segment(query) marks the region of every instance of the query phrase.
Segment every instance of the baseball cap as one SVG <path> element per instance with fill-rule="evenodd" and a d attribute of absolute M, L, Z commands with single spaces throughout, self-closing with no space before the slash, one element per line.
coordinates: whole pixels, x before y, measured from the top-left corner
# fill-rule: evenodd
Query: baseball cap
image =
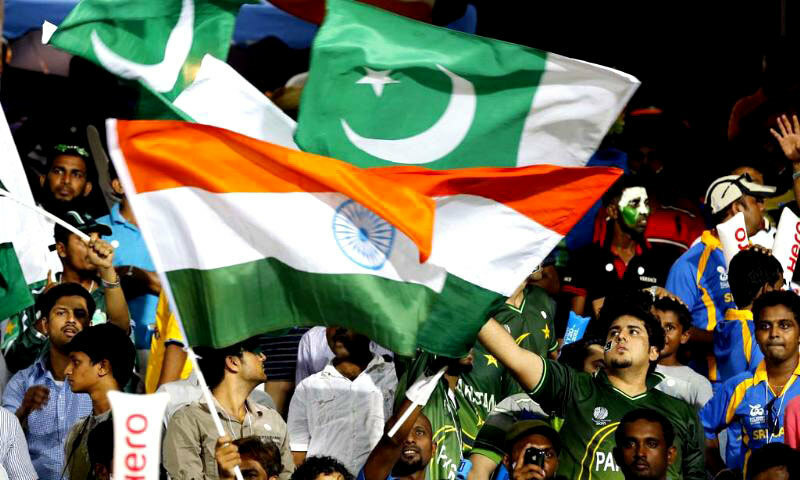
<path fill-rule="evenodd" d="M 79 212 L 71 209 L 59 217 L 80 231 L 87 234 L 96 232 L 103 236 L 111 235 L 112 231 L 110 227 L 96 222 L 95 219 L 88 214 Z M 64 241 L 70 232 L 59 224 L 55 224 L 54 234 L 56 241 Z"/>
<path fill-rule="evenodd" d="M 745 173 L 740 175 L 729 175 L 718 178 L 712 182 L 707 191 L 705 199 L 705 203 L 710 206 L 712 214 L 716 214 L 724 209 L 744 195 L 748 195 L 760 198 L 768 197 L 775 193 L 776 189 L 774 186 L 766 186 L 753 182 L 749 174 Z"/>
<path fill-rule="evenodd" d="M 56 285 L 39 295 L 36 300 L 35 310 L 37 319 L 49 314 L 58 299 L 67 296 L 79 296 L 85 299 L 88 311 L 88 318 L 91 319 L 96 309 L 96 304 L 90 293 L 81 285 L 77 283 L 68 282 Z"/>
<path fill-rule="evenodd" d="M 518 421 L 513 424 L 506 434 L 505 438 L 506 452 L 510 455 L 514 444 L 521 438 L 527 435 L 536 433 L 544 436 L 551 441 L 556 452 L 560 454 L 561 446 L 560 435 L 552 427 L 548 422 L 540 419 L 528 419 Z"/>

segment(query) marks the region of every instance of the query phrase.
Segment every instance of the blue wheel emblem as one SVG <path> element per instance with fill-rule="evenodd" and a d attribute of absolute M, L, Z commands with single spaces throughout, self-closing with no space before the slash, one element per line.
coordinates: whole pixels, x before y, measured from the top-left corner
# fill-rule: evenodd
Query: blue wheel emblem
<path fill-rule="evenodd" d="M 337 207 L 333 220 L 333 234 L 338 246 L 348 259 L 360 266 L 368 269 L 379 270 L 390 256 L 396 232 L 393 226 L 374 213 L 352 200 L 348 200 Z"/>

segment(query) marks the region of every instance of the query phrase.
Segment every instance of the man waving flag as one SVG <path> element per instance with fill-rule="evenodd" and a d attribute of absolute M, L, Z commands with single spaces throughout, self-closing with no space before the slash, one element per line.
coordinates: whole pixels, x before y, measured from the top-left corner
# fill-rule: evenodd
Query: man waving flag
<path fill-rule="evenodd" d="M 190 345 L 225 346 L 257 334 L 297 325 L 335 324 L 353 328 L 401 355 L 411 355 L 418 348 L 453 357 L 463 356 L 471 348 L 491 302 L 513 290 L 524 277 L 520 266 L 535 260 L 536 253 L 520 248 L 509 251 L 509 246 L 557 242 L 620 174 L 618 170 L 536 166 L 512 169 L 481 168 L 437 171 L 415 166 L 390 169 L 362 169 L 340 161 L 273 145 L 211 126 L 170 121 L 108 121 L 109 149 L 132 204 L 157 268 L 165 273 Z M 476 221 L 465 209 L 470 204 L 491 205 L 516 218 L 503 233 L 511 239 L 502 248 L 505 256 L 484 272 L 485 280 L 475 296 L 463 297 L 468 285 L 428 259 L 442 253 L 460 257 L 465 270 L 478 270 L 487 255 L 466 251 L 460 246 L 463 223 Z M 560 187 L 553 197 L 552 186 Z"/>

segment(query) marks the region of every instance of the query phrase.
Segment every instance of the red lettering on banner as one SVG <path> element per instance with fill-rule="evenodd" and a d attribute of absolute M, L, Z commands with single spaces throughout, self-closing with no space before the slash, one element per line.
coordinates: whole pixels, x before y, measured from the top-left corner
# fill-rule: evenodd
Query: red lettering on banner
<path fill-rule="evenodd" d="M 136 434 L 139 434 L 143 432 L 147 429 L 147 418 L 140 414 L 135 414 L 130 416 L 129 416 L 126 422 L 126 426 L 129 432 Z M 135 430 L 131 425 L 133 419 L 139 419 L 143 422 L 143 426 L 139 430 Z"/>
<path fill-rule="evenodd" d="M 787 269 L 789 271 L 793 273 L 796 265 L 797 257 L 790 257 L 789 261 L 790 263 Z"/>
<path fill-rule="evenodd" d="M 749 247 L 748 242 L 746 243 L 747 235 L 744 229 L 740 227 L 734 232 L 734 236 L 738 243 L 739 250 L 743 250 Z"/>
<path fill-rule="evenodd" d="M 789 264 L 787 268 L 788 271 L 793 273 L 796 267 L 796 263 L 800 252 L 800 221 L 796 225 L 796 232 L 794 236 L 794 243 L 791 248 L 790 253 Z"/>
<path fill-rule="evenodd" d="M 126 456 L 125 463 L 126 467 L 130 470 L 136 472 L 140 471 L 144 469 L 146 465 L 146 458 L 144 455 L 140 455 L 133 453 L 131 453 Z M 141 458 L 141 464 L 136 463 L 137 458 Z"/>
<path fill-rule="evenodd" d="M 126 475 L 125 478 L 125 480 L 145 480 L 145 477 L 143 476 L 138 476 Z"/>

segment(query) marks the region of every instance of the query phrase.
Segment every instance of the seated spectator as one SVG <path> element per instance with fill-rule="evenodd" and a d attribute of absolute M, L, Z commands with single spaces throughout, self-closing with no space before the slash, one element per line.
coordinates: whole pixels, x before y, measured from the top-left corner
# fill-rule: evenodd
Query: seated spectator
<path fill-rule="evenodd" d="M 767 293 L 756 299 L 753 309 L 756 332 L 756 339 L 764 357 L 754 371 L 746 371 L 729 379 L 717 390 L 709 403 L 701 410 L 700 415 L 706 437 L 706 459 L 709 471 L 714 475 L 725 469 L 718 453 L 717 433 L 733 425 L 741 430 L 744 444 L 744 457 L 738 462 L 738 468 L 743 468 L 745 458 L 754 450 L 769 443 L 783 441 L 785 408 L 792 399 L 800 394 L 800 383 L 796 379 L 800 375 L 799 354 L 800 344 L 800 298 L 792 292 L 776 291 Z"/>
<path fill-rule="evenodd" d="M 327 327 L 327 335 L 335 356 L 322 371 L 306 378 L 297 387 L 290 403 L 288 425 L 291 448 L 295 464 L 301 465 L 306 456 L 328 456 L 338 459 L 354 474 L 360 471 L 369 454 L 381 438 L 385 423 L 391 415 L 397 381 L 393 363 L 386 362 L 382 356 L 371 353 L 369 338 L 354 331 L 339 327 Z M 342 438 L 349 439 L 343 443 Z"/>
<path fill-rule="evenodd" d="M 526 393 L 519 393 L 506 398 L 497 404 L 479 430 L 469 457 L 471 465 L 469 472 L 469 480 L 483 480 L 507 478 L 508 473 L 503 466 L 499 467 L 502 471 L 494 475 L 495 471 L 502 462 L 506 452 L 506 435 L 514 424 L 521 420 L 546 419 L 547 415 L 536 402 L 534 402 Z"/>
<path fill-rule="evenodd" d="M 754 248 L 738 252 L 730 262 L 728 278 L 732 295 L 737 308 L 728 310 L 725 315 L 725 320 L 717 324 L 714 330 L 714 354 L 716 358 L 717 374 L 718 381 L 723 382 L 744 371 L 754 369 L 764 357 L 756 342 L 751 341 L 755 334 L 752 309 L 754 301 L 767 292 L 781 289 L 784 285 L 783 270 L 777 259 L 768 252 Z"/>
<path fill-rule="evenodd" d="M 329 343 L 326 332 L 327 327 L 321 326 L 317 326 L 311 328 L 303 334 L 299 342 L 297 350 L 297 359 L 295 375 L 295 382 L 298 386 L 302 380 L 311 375 L 319 372 L 323 370 L 330 360 L 334 359 L 334 354 L 332 348 Z M 373 341 L 370 341 L 370 350 L 375 354 L 383 356 L 385 360 L 390 360 L 394 353 L 382 347 Z"/>
<path fill-rule="evenodd" d="M 504 458 L 504 465 L 514 480 L 536 480 L 555 479 L 559 461 L 558 456 L 561 449 L 561 442 L 558 433 L 546 422 L 542 420 L 523 420 L 514 424 L 506 435 L 506 454 Z"/>
<path fill-rule="evenodd" d="M 28 452 L 26 440 L 18 419 L 10 412 L 4 408 L 0 408 L 0 474 L 5 473 L 9 479 L 32 480 L 39 478 L 33 466 Z"/>
<path fill-rule="evenodd" d="M 109 480 L 113 473 L 113 456 L 114 450 L 113 419 L 110 417 L 101 422 L 92 430 L 88 436 L 87 445 L 91 470 L 96 480 Z"/>
<path fill-rule="evenodd" d="M 96 309 L 90 321 L 91 326 L 108 321 L 127 332 L 130 328 L 130 320 L 127 303 L 120 287 L 120 278 L 113 269 L 114 248 L 99 236 L 111 234 L 107 226 L 96 223 L 90 216 L 73 211 L 65 213 L 64 220 L 82 232 L 90 235 L 92 239 L 87 245 L 77 236 L 59 225 L 55 227 L 56 248 L 64 269 L 57 283 L 72 282 L 82 285 L 92 296 L 96 305 Z M 46 348 L 46 338 L 33 326 L 33 320 L 39 318 L 34 312 L 27 316 L 31 321 L 5 353 L 9 369 L 15 372 L 31 365 Z"/>
<path fill-rule="evenodd" d="M 93 164 L 87 148 L 77 145 L 58 144 L 53 146 L 47 155 L 46 174 L 39 177 L 42 195 L 41 204 L 46 210 L 58 215 L 71 209 L 83 210 L 83 201 L 92 191 Z"/>
<path fill-rule="evenodd" d="M 65 371 L 70 361 L 68 344 L 87 327 L 95 309 L 94 299 L 83 286 L 75 283 L 62 283 L 51 288 L 37 298 L 35 309 L 42 317 L 40 324 L 49 341 L 48 350 L 37 359 L 34 364 L 18 372 L 11 378 L 2 398 L 3 407 L 15 413 L 24 428 L 30 455 L 39 478 L 58 478 L 63 470 L 65 460 L 63 446 L 70 428 L 81 418 L 90 414 L 92 410 L 92 400 L 86 393 L 74 393 L 69 382 L 65 382 Z"/>
<path fill-rule="evenodd" d="M 266 380 L 264 365 L 265 359 L 256 340 L 251 339 L 222 349 L 199 347 L 194 350 L 199 358 L 198 363 L 214 399 L 215 405 L 227 435 L 234 439 L 251 436 L 271 440 L 280 446 L 283 469 L 280 475 L 281 480 L 287 480 L 295 469 L 290 450 L 286 424 L 276 411 L 248 401 L 248 396 L 257 386 Z M 178 410 L 171 418 L 163 441 L 163 465 L 170 477 L 177 480 L 196 478 L 218 479 L 219 473 L 214 454 L 219 436 L 206 402 L 195 402 Z"/>
<path fill-rule="evenodd" d="M 405 400 L 387 425 L 387 433 L 406 409 L 414 406 L 413 411 L 393 436 L 383 435 L 377 446 L 370 454 L 365 465 L 358 475 L 357 480 L 426 480 L 430 462 L 436 451 L 437 445 L 433 438 L 434 431 L 431 423 L 422 411 L 422 407 L 413 405 L 409 400 Z"/>
<path fill-rule="evenodd" d="M 748 462 L 748 480 L 792 480 L 800 478 L 800 458 L 797 451 L 782 443 L 770 443 L 754 451 Z"/>
<path fill-rule="evenodd" d="M 218 467 L 220 479 L 235 479 L 234 468 L 239 465 L 244 480 L 278 480 L 278 476 L 283 470 L 280 450 L 276 444 L 269 440 L 263 440 L 256 437 L 246 437 L 231 441 L 230 437 L 226 436 L 218 438 L 215 455 Z"/>
<path fill-rule="evenodd" d="M 713 331 L 716 325 L 724 320 L 725 311 L 736 306 L 731 295 L 726 265 L 715 226 L 726 221 L 740 212 L 744 213 L 748 236 L 754 235 L 763 227 L 763 210 L 758 206 L 765 196 L 775 192 L 775 188 L 754 183 L 747 174 L 723 176 L 713 181 L 707 190 L 705 203 L 710 209 L 714 228 L 703 232 L 700 241 L 683 254 L 671 267 L 665 288 L 676 295 L 689 308 L 694 328 L 689 341 L 695 345 L 694 351 L 698 354 L 691 364 L 694 369 L 705 376 L 713 383 L 718 381 L 715 358 L 713 354 Z"/>
<path fill-rule="evenodd" d="M 310 457 L 301 465 L 295 471 L 290 478 L 293 480 L 353 480 L 353 476 L 344 465 L 331 457 L 319 456 L 321 457 Z"/>
<path fill-rule="evenodd" d="M 674 445 L 675 435 L 673 426 L 665 416 L 654 410 L 642 408 L 630 411 L 621 420 L 615 432 L 615 440 L 614 457 L 626 480 L 648 479 L 657 480 L 667 480 L 668 467 L 676 460 L 677 449 Z"/>
<path fill-rule="evenodd" d="M 784 439 L 785 443 L 794 449 L 800 449 L 800 396 L 798 396 L 789 401 L 786 408 L 784 423 L 785 423 L 785 435 Z"/>
<path fill-rule="evenodd" d="M 89 458 L 88 437 L 98 424 L 110 418 L 111 414 L 111 406 L 107 394 L 111 391 L 120 391 L 132 377 L 135 358 L 135 349 L 127 334 L 112 324 L 103 324 L 87 328 L 77 334 L 67 346 L 70 360 L 65 370 L 65 375 L 73 391 L 77 393 L 87 393 L 92 401 L 92 414 L 81 419 L 73 425 L 68 434 L 64 445 L 65 461 L 65 471 L 71 479 L 93 478 L 93 465 Z"/>
<path fill-rule="evenodd" d="M 708 401 L 712 395 L 712 387 L 709 381 L 689 367 L 681 363 L 679 359 L 679 348 L 689 340 L 689 331 L 691 327 L 691 318 L 687 308 L 676 300 L 668 297 L 663 297 L 656 300 L 652 307 L 652 312 L 660 322 L 665 333 L 665 345 L 660 353 L 656 372 L 660 373 L 666 377 L 656 388 L 661 391 L 684 401 L 699 411 Z"/>
<path fill-rule="evenodd" d="M 509 396 L 522 391 L 510 372 L 491 355 L 477 341 L 473 348 L 473 356 L 475 360 L 471 371 L 460 376 L 456 390 L 456 399 L 459 406 L 458 412 L 463 434 L 465 453 L 470 450 L 481 426 L 498 401 Z M 488 315 L 504 325 L 519 344 L 524 348 L 540 355 L 554 358 L 559 343 L 556 338 L 554 321 L 556 312 L 556 304 L 543 289 L 532 284 L 533 279 L 531 274 L 505 302 L 496 306 Z"/>
<path fill-rule="evenodd" d="M 97 218 L 97 223 L 107 225 L 111 231 L 108 235 L 107 241 L 118 241 L 119 245 L 114 253 L 113 264 L 122 282 L 122 287 L 128 303 L 131 318 L 134 323 L 134 341 L 141 365 L 146 365 L 150 347 L 150 338 L 151 326 L 155 321 L 156 308 L 161 287 L 161 283 L 140 231 L 132 209 L 113 164 L 109 164 L 109 175 L 112 191 L 122 200 L 111 207 L 109 215 Z"/>
<path fill-rule="evenodd" d="M 670 475 L 677 476 L 679 471 L 685 479 L 704 479 L 702 443 L 696 412 L 687 404 L 653 388 L 663 379 L 654 373 L 657 360 L 664 345 L 664 333 L 660 323 L 646 310 L 635 302 L 608 299 L 599 319 L 601 324 L 608 325 L 605 350 L 605 369 L 592 376 L 543 358 L 519 347 L 502 326 L 492 319 L 479 332 L 479 341 L 485 345 L 488 351 L 513 372 L 520 384 L 543 409 L 563 418 L 564 423 L 560 430 L 563 450 L 559 458 L 559 474 L 576 479 L 582 471 L 607 478 L 618 471 L 612 455 L 614 440 L 608 436 L 613 430 L 611 426 L 632 409 L 646 407 L 657 410 L 671 420 L 676 429 L 678 452 L 675 463 L 670 468 Z"/>
<path fill-rule="evenodd" d="M 608 219 L 605 238 L 599 243 L 594 243 L 577 252 L 571 260 L 562 289 L 574 294 L 572 309 L 576 314 L 597 317 L 605 297 L 625 289 L 641 289 L 665 284 L 670 265 L 661 256 L 653 254 L 643 236 L 650 212 L 647 190 L 633 177 L 623 177 L 602 197 Z"/>

